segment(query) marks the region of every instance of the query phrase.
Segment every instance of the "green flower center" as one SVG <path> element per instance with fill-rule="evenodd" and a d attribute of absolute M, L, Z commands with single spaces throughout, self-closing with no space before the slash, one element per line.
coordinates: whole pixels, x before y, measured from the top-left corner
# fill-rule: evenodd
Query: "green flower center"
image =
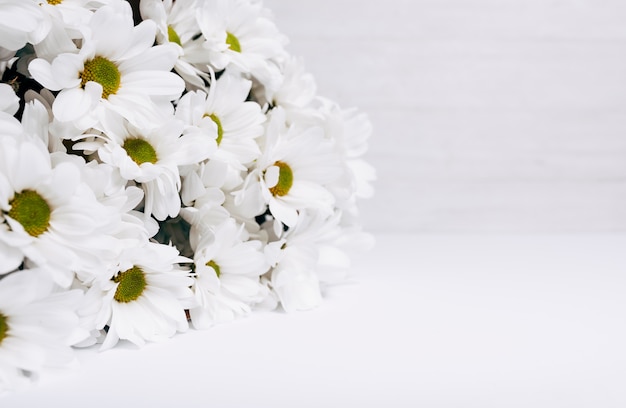
<path fill-rule="evenodd" d="M 168 25 L 168 40 L 169 42 L 173 42 L 177 44 L 182 47 L 182 44 L 179 36 L 172 26 L 170 25 Z"/>
<path fill-rule="evenodd" d="M 231 33 L 227 32 L 226 42 L 230 47 L 230 49 L 236 52 L 241 53 L 241 46 L 239 41 L 238 38 Z"/>
<path fill-rule="evenodd" d="M 0 344 L 2 343 L 4 339 L 8 336 L 8 327 L 7 320 L 8 320 L 6 316 L 0 313 Z"/>
<path fill-rule="evenodd" d="M 147 284 L 143 270 L 137 266 L 120 273 L 112 280 L 118 284 L 114 297 L 117 302 L 128 303 L 139 298 L 146 288 Z"/>
<path fill-rule="evenodd" d="M 112 61 L 100 56 L 97 56 L 93 59 L 89 60 L 84 63 L 84 69 L 80 76 L 81 78 L 81 87 L 84 87 L 88 81 L 93 81 L 98 83 L 103 87 L 102 98 L 107 99 L 109 95 L 114 94 L 118 91 L 121 81 L 121 75 L 119 69 Z"/>
<path fill-rule="evenodd" d="M 293 184 L 293 172 L 289 165 L 280 161 L 278 161 L 273 164 L 279 168 L 279 178 L 277 184 L 273 187 L 269 189 L 271 193 L 275 196 L 283 196 L 287 195 Z"/>
<path fill-rule="evenodd" d="M 221 276 L 221 271 L 219 265 L 218 265 L 213 261 L 212 260 L 208 262 L 207 261 L 206 266 L 213 268 L 218 278 Z"/>
<path fill-rule="evenodd" d="M 50 224 L 51 211 L 50 207 L 44 198 L 36 192 L 31 190 L 26 190 L 15 194 L 13 199 L 9 203 L 11 208 L 7 215 L 20 223 L 29 235 L 36 237 L 46 232 Z"/>
<path fill-rule="evenodd" d="M 158 158 L 155 150 L 150 143 L 142 139 L 138 138 L 129 138 L 131 139 L 126 139 L 122 147 L 127 153 L 130 158 L 138 165 L 148 162 L 153 164 L 157 162 Z"/>
<path fill-rule="evenodd" d="M 205 114 L 204 117 L 209 117 L 217 126 L 217 136 L 216 143 L 219 145 L 221 143 L 223 136 L 223 128 L 220 120 L 219 117 L 214 114 Z"/>

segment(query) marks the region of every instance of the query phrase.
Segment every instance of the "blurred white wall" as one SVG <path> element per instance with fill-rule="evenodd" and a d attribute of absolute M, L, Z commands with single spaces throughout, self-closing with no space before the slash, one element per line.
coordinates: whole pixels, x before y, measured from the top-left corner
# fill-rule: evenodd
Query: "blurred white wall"
<path fill-rule="evenodd" d="M 371 231 L 455 232 L 593 232 L 626 231 L 626 0 L 296 0 L 265 0 L 264 4 L 273 11 L 278 26 L 290 39 L 289 51 L 304 58 L 308 70 L 317 78 L 319 93 L 334 99 L 346 107 L 356 106 L 369 114 L 375 128 L 367 159 L 378 168 L 377 197 L 361 205 L 365 224 Z"/>

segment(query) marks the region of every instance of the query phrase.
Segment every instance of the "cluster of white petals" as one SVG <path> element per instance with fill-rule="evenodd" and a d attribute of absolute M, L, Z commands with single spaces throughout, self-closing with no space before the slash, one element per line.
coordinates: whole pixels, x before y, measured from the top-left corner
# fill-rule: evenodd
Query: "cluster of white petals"
<path fill-rule="evenodd" d="M 372 127 L 365 115 L 317 95 L 314 79 L 285 48 L 286 41 L 259 0 L 0 0 L 0 391 L 15 389 L 51 366 L 62 366 L 73 362 L 73 347 L 113 348 L 120 340 L 141 346 L 193 328 L 202 329 L 249 314 L 255 310 L 279 307 L 288 312 L 315 308 L 322 300 L 323 287 L 341 281 L 349 271 L 351 253 L 371 247 L 371 237 L 360 229 L 358 201 L 373 194 L 374 169 L 363 159 Z"/>

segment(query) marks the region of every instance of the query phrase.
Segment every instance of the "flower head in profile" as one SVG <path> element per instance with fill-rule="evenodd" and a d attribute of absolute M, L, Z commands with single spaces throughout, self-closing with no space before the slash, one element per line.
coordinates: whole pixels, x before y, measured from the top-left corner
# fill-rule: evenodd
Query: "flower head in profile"
<path fill-rule="evenodd" d="M 29 70 L 34 79 L 50 90 L 60 91 L 53 105 L 54 117 L 60 121 L 73 121 L 83 128 L 87 128 L 97 122 L 98 113 L 103 110 L 113 110 L 138 126 L 160 123 L 163 113 L 173 110 L 170 101 L 180 96 L 184 88 L 184 80 L 170 71 L 177 60 L 178 53 L 177 48 L 168 44 L 153 46 L 156 32 L 155 24 L 150 19 L 134 26 L 130 6 L 127 2 L 114 2 L 98 9 L 90 19 L 79 53 L 61 53 L 50 62 L 42 58 L 37 58 L 30 63 Z"/>
<path fill-rule="evenodd" d="M 356 203 L 358 199 L 369 198 L 374 194 L 372 183 L 376 178 L 375 169 L 362 158 L 368 148 L 368 140 L 372 132 L 372 126 L 366 115 L 354 109 L 341 109 L 336 103 L 320 98 L 318 110 L 320 116 L 319 123 L 323 126 L 328 137 L 335 141 L 336 150 L 341 157 L 344 170 L 342 177 L 337 179 L 329 188 L 333 193 L 336 199 L 336 206 L 357 216 L 358 212 Z"/>
<path fill-rule="evenodd" d="M 304 210 L 300 214 L 300 219 L 297 225 L 287 231 L 281 239 L 268 243 L 264 251 L 272 268 L 269 278 L 271 286 L 286 311 L 307 310 L 318 306 L 322 300 L 321 289 L 323 285 L 337 283 L 346 277 L 351 263 L 349 255 L 359 249 L 363 250 L 371 248 L 373 238 L 357 229 L 341 226 L 342 212 L 337 212 L 327 218 L 318 212 Z"/>
<path fill-rule="evenodd" d="M 233 219 L 229 219 L 211 231 L 205 231 L 196 248 L 194 259 L 195 268 L 193 289 L 198 306 L 190 309 L 191 323 L 197 328 L 206 328 L 215 322 L 232 320 L 237 316 L 244 315 L 250 312 L 250 304 L 260 300 L 263 290 L 259 279 L 269 268 L 262 250 L 262 242 L 255 240 L 249 240 L 245 229 L 237 225 Z"/>
<path fill-rule="evenodd" d="M 315 97 L 317 89 L 315 81 L 312 75 L 305 71 L 304 62 L 299 58 L 291 57 L 281 61 L 280 65 L 282 76 L 280 85 L 270 94 L 266 95 L 269 99 L 272 105 L 279 106 L 286 110 L 288 120 L 296 121 L 301 120 L 301 117 L 304 113 L 310 115 L 312 110 L 311 104 Z"/>

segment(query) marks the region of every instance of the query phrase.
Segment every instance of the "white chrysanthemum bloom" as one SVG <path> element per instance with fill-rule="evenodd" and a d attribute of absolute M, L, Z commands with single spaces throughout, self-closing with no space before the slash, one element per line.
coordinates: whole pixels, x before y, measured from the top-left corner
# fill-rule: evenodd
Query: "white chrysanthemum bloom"
<path fill-rule="evenodd" d="M 371 249 L 372 238 L 356 229 L 347 229 L 340 226 L 342 214 L 338 212 L 327 218 L 317 213 L 302 211 L 300 215 L 301 219 L 295 227 L 288 230 L 282 239 L 269 243 L 264 250 L 268 260 L 273 267 L 270 279 L 272 287 L 286 311 L 305 310 L 316 307 L 321 301 L 320 285 L 341 282 L 347 275 L 351 262 L 350 253 Z"/>
<path fill-rule="evenodd" d="M 341 156 L 345 170 L 342 177 L 328 187 L 335 194 L 337 207 L 356 215 L 358 211 L 356 204 L 357 199 L 373 197 L 374 190 L 371 183 L 376 179 L 375 169 L 362 158 L 368 148 L 368 140 L 372 132 L 372 126 L 366 115 L 355 109 L 342 109 L 335 103 L 326 99 L 318 98 L 320 105 L 317 110 L 322 116 L 320 123 L 325 129 L 328 138 L 334 141 L 338 152 Z"/>
<path fill-rule="evenodd" d="M 16 51 L 23 47 L 26 43 L 36 44 L 45 38 L 50 28 L 49 22 L 41 9 L 36 3 L 29 0 L 0 0 L 0 48 L 4 48 L 12 51 Z"/>
<path fill-rule="evenodd" d="M 181 184 L 179 166 L 194 164 L 203 161 L 209 156 L 211 145 L 206 143 L 203 135 L 195 134 L 182 135 L 183 123 L 172 118 L 160 127 L 139 129 L 118 115 L 108 114 L 103 121 L 103 135 L 94 142 L 77 143 L 73 148 L 97 151 L 99 157 L 103 162 L 116 166 L 124 179 L 140 183 L 145 193 L 145 205 L 144 212 L 147 216 L 152 215 L 159 220 L 163 220 L 167 217 L 175 217 L 179 212 L 181 206 L 179 192 Z"/>
<path fill-rule="evenodd" d="M 259 277 L 270 269 L 262 250 L 262 242 L 254 240 L 249 240 L 245 229 L 237 224 L 232 218 L 210 231 L 206 231 L 200 239 L 195 251 L 194 259 L 195 269 L 193 289 L 198 306 L 189 310 L 193 327 L 202 329 L 210 327 L 215 322 L 229 321 L 250 312 L 250 305 L 261 300 L 264 288 L 260 283 Z"/>
<path fill-rule="evenodd" d="M 76 39 L 81 37 L 80 32 L 83 28 L 85 23 L 89 21 L 92 11 L 104 5 L 115 2 L 120 0 L 34 0 L 46 15 L 53 19 L 55 19 L 62 23 L 62 27 L 67 31 L 69 36 Z"/>
<path fill-rule="evenodd" d="M 318 250 L 313 234 L 307 232 L 311 219 L 303 215 L 303 220 L 299 222 L 297 226 L 289 230 L 283 239 L 271 243 L 266 246 L 265 251 L 268 261 L 273 267 L 271 271 L 270 285 L 279 300 L 285 311 L 290 312 L 301 310 L 307 310 L 317 307 L 322 301 L 319 278 L 317 274 L 317 267 L 319 256 Z"/>
<path fill-rule="evenodd" d="M 228 167 L 225 163 L 215 160 L 209 160 L 199 164 L 193 168 L 187 168 L 183 178 L 181 193 L 181 198 L 184 205 L 189 206 L 201 207 L 206 204 L 213 205 L 221 205 L 224 201 L 224 192 L 220 189 L 227 184 L 233 184 L 237 185 L 241 183 L 241 177 L 236 175 L 234 180 L 228 180 L 228 176 L 234 174 L 228 171 Z"/>
<path fill-rule="evenodd" d="M 256 169 L 248 176 L 258 183 L 261 193 L 272 215 L 278 220 L 290 227 L 295 226 L 298 220 L 298 210 L 313 208 L 328 215 L 333 212 L 334 198 L 325 186 L 340 177 L 343 170 L 332 141 L 326 139 L 322 128 L 318 127 L 299 128 L 294 126 L 285 127 L 285 111 L 281 108 L 277 108 L 272 111 L 270 122 L 267 127 L 262 156 L 258 159 Z"/>
<path fill-rule="evenodd" d="M 209 65 L 218 70 L 222 70 L 230 60 L 223 52 L 229 47 L 224 42 L 209 44 L 205 38 L 201 35 L 197 20 L 199 8 L 196 0 L 142 0 L 140 4 L 141 14 L 144 19 L 152 19 L 157 25 L 157 43 L 161 44 L 172 43 L 180 46 L 180 54 L 174 69 L 191 87 L 204 88 L 205 82 L 209 80 L 208 69 Z"/>
<path fill-rule="evenodd" d="M 97 167 L 86 165 L 84 159 L 78 156 L 65 154 L 65 147 L 61 145 L 56 151 L 50 154 L 50 162 L 53 169 L 60 165 L 72 165 L 79 173 L 82 192 L 76 195 L 91 202 L 95 199 L 98 203 L 94 209 L 98 211 L 97 216 L 101 228 L 91 230 L 91 237 L 77 240 L 71 244 L 81 262 L 75 271 L 80 279 L 89 281 L 106 270 L 106 265 L 116 258 L 124 243 L 118 240 L 117 236 L 130 235 L 121 233 L 127 223 L 123 222 L 124 212 L 120 211 L 121 206 L 111 206 L 113 199 L 105 200 L 102 196 L 103 189 L 111 191 L 111 184 L 120 184 L 121 179 L 117 180 L 107 174 L 94 177 L 98 170 L 104 170 L 104 165 Z M 33 140 L 38 145 L 40 141 L 45 145 L 53 146 L 55 142 L 49 139 L 48 124 L 49 112 L 40 101 L 40 99 L 35 99 L 25 105 L 22 119 L 23 133 L 17 137 Z M 120 200 L 131 199 L 125 195 L 117 200 L 119 205 Z M 142 195 L 136 200 L 141 202 Z M 91 172 L 91 178 L 87 174 Z"/>
<path fill-rule="evenodd" d="M 51 27 L 43 40 L 34 45 L 37 57 L 51 60 L 59 54 L 64 53 L 75 53 L 77 48 L 73 41 L 81 39 L 85 25 L 91 17 L 92 13 L 91 8 L 107 2 L 107 0 L 94 1 L 90 0 L 35 0 L 47 19 L 46 23 Z"/>
<path fill-rule="evenodd" d="M 180 99 L 176 111 L 176 117 L 184 122 L 187 126 L 186 132 L 203 134 L 217 143 L 217 150 L 209 157 L 213 160 L 218 160 L 226 163 L 236 170 L 246 170 L 244 165 L 250 163 L 259 157 L 260 151 L 255 139 L 263 134 L 263 125 L 265 118 L 260 107 L 256 102 L 246 100 L 251 89 L 251 81 L 244 78 L 227 70 L 218 80 L 213 79 L 208 94 L 201 91 L 189 92 Z"/>
<path fill-rule="evenodd" d="M 71 346 L 85 338 L 89 334 L 79 328 L 79 319 L 76 312 L 82 298 L 82 292 L 76 290 L 56 292 L 55 287 L 44 271 L 34 270 L 24 270 L 10 274 L 0 280 L 0 391 L 13 390 L 28 378 L 36 377 L 45 367 L 63 367 L 73 362 L 75 358 Z"/>
<path fill-rule="evenodd" d="M 286 54 L 284 46 L 287 42 L 286 38 L 279 32 L 260 3 L 247 0 L 204 0 L 198 20 L 202 33 L 210 44 L 221 44 L 215 51 L 222 52 L 230 59 L 230 63 L 236 66 L 244 72 L 249 73 L 265 85 L 271 87 L 280 81 L 280 74 L 276 65 L 275 61 Z M 224 44 L 228 45 L 226 49 L 221 49 Z"/>
<path fill-rule="evenodd" d="M 99 163 L 94 160 L 87 163 L 79 156 L 54 153 L 50 156 L 54 165 L 64 162 L 74 162 L 80 170 L 82 182 L 89 185 L 96 199 L 110 215 L 107 234 L 95 243 L 102 247 L 104 240 L 110 241 L 102 248 L 91 248 L 86 245 L 90 244 L 85 241 L 83 250 L 89 254 L 107 252 L 109 256 L 103 256 L 99 263 L 99 271 L 104 272 L 112 263 L 116 263 L 122 248 L 138 245 L 148 240 L 158 229 L 158 223 L 152 218 L 146 218 L 143 213 L 134 210 L 141 202 L 144 197 L 143 189 L 128 184 L 127 180 L 123 179 L 116 168 L 105 163 Z M 82 283 L 87 283 L 99 276 L 100 273 L 88 275 L 78 273 Z"/>
<path fill-rule="evenodd" d="M 147 341 L 158 341 L 172 336 L 177 332 L 187 331 L 188 325 L 185 309 L 191 306 L 192 293 L 190 288 L 193 283 L 188 271 L 180 268 L 178 263 L 191 262 L 186 258 L 180 257 L 175 247 L 153 243 L 147 243 L 143 246 L 127 249 L 123 254 L 111 279 L 96 282 L 89 290 L 100 294 L 102 298 L 102 307 L 96 321 L 96 328 L 102 329 L 108 326 L 106 338 L 102 345 L 103 349 L 112 348 L 121 338 L 140 346 Z"/>
<path fill-rule="evenodd" d="M 200 239 L 206 232 L 212 230 L 223 223 L 232 216 L 223 206 L 226 194 L 218 187 L 223 184 L 226 171 L 220 166 L 213 165 L 222 163 L 210 160 L 197 166 L 197 169 L 188 173 L 185 177 L 181 194 L 183 201 L 187 206 L 182 208 L 180 214 L 183 219 L 190 225 L 190 230 L 188 239 L 192 249 L 197 247 Z"/>
<path fill-rule="evenodd" d="M 0 272 L 10 271 L 22 262 L 25 257 L 38 266 L 46 266 L 56 283 L 67 288 L 73 280 L 73 271 L 87 270 L 100 261 L 100 252 L 84 252 L 85 248 L 108 247 L 110 243 L 105 234 L 114 218 L 95 198 L 89 186 L 81 182 L 79 169 L 72 163 L 63 163 L 53 166 L 49 155 L 43 143 L 38 138 L 20 137 L 0 137 L 0 247 L 3 259 Z"/>
<path fill-rule="evenodd" d="M 36 120 L 42 123 L 39 127 L 44 129 L 39 130 L 40 137 L 48 147 L 48 150 L 52 153 L 60 152 L 67 153 L 68 149 L 73 150 L 73 147 L 65 145 L 65 141 L 75 141 L 90 137 L 85 134 L 93 133 L 93 129 L 85 130 L 77 127 L 74 122 L 62 122 L 57 120 L 53 115 L 52 108 L 55 98 L 51 91 L 44 88 L 38 93 L 28 89 L 23 99 L 27 102 L 25 108 L 24 116 L 30 114 L 39 117 Z M 94 152 L 84 152 L 85 157 Z M 48 120 L 44 121 L 45 116 Z"/>
<path fill-rule="evenodd" d="M 317 88 L 315 81 L 312 75 L 305 71 L 303 60 L 300 58 L 290 57 L 281 62 L 282 81 L 280 85 L 273 94 L 268 95 L 272 105 L 276 106 L 280 106 L 286 110 L 288 119 L 293 115 L 296 116 L 292 119 L 297 119 L 300 111 L 308 107 L 316 96 Z"/>
<path fill-rule="evenodd" d="M 149 126 L 161 123 L 164 114 L 173 111 L 170 101 L 178 98 L 184 89 L 184 81 L 171 71 L 178 57 L 177 47 L 168 44 L 153 46 L 156 30 L 154 22 L 147 20 L 134 27 L 130 5 L 122 0 L 100 8 L 93 14 L 85 31 L 86 35 L 79 53 L 61 53 L 50 63 L 40 57 L 29 63 L 29 70 L 34 79 L 50 90 L 60 91 L 53 105 L 54 117 L 61 121 L 75 121 L 82 128 L 93 126 L 101 110 L 113 110 L 138 126 Z"/>

